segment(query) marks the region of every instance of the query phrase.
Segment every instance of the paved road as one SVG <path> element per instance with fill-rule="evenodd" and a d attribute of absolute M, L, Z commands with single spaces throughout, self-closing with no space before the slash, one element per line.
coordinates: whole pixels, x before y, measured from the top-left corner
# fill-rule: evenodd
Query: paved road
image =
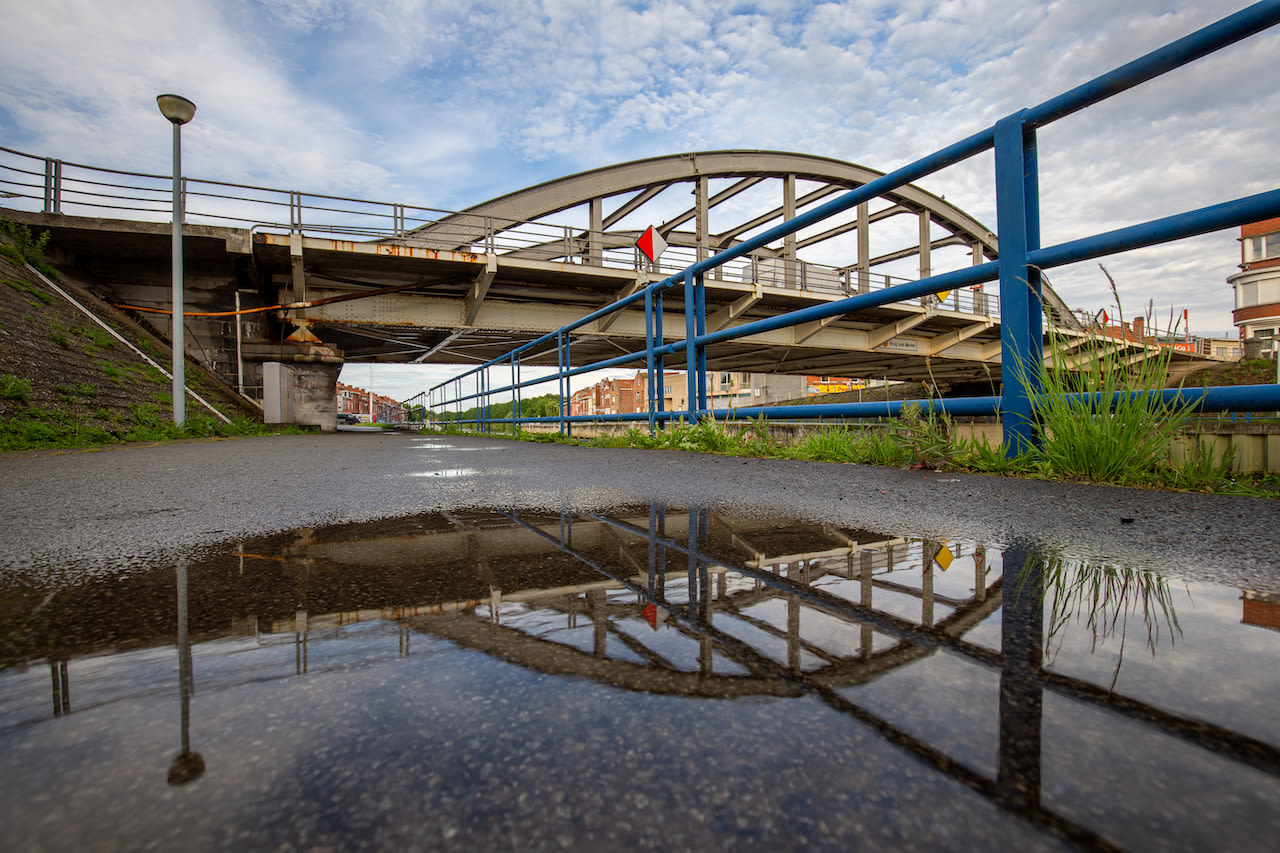
<path fill-rule="evenodd" d="M 1003 546 L 1019 540 L 1079 556 L 1152 566 L 1176 574 L 1280 592 L 1275 548 L 1280 539 L 1280 501 L 1171 493 L 860 466 L 733 458 L 676 452 L 579 448 L 468 437 L 426 437 L 376 431 L 187 442 L 89 452 L 0 454 L 0 478 L 5 485 L 0 523 L 0 571 L 102 570 L 147 561 L 172 551 L 286 529 L 466 507 L 601 511 L 627 504 L 705 505 L 724 511 L 823 521 L 899 535 L 965 538 Z"/>

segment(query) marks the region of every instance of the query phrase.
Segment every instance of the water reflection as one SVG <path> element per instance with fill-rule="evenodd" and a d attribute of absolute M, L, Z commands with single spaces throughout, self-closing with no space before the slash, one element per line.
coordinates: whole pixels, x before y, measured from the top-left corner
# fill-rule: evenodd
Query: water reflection
<path fill-rule="evenodd" d="M 203 757 L 190 749 L 190 702 L 194 687 L 194 676 L 188 630 L 188 584 L 186 559 L 180 559 L 175 569 L 176 581 L 177 644 L 179 669 L 180 717 L 180 751 L 170 765 L 167 778 L 170 785 L 183 785 L 195 780 L 206 772 Z"/>
<path fill-rule="evenodd" d="M 1140 618 L 1146 648 L 1152 656 L 1156 655 L 1163 634 L 1172 646 L 1181 630 L 1177 617 L 1173 591 L 1167 579 L 1151 572 L 1125 566 L 1093 565 L 1053 557 L 1046 560 L 1041 575 L 1039 597 L 1046 599 L 1049 612 L 1046 644 L 1050 663 L 1059 647 L 1055 642 L 1064 640 L 1072 623 L 1082 623 L 1089 634 L 1091 652 L 1113 640 L 1117 645 L 1111 687 L 1115 686 L 1122 667 L 1130 617 Z"/>
<path fill-rule="evenodd" d="M 170 568 L 46 590 L 14 586 L 6 591 L 5 673 L 0 673 L 0 738 L 49 717 L 28 711 L 5 684 L 32 662 L 48 662 L 54 716 L 61 723 L 71 717 L 71 662 L 124 657 L 177 643 L 180 750 L 169 766 L 168 783 L 179 786 L 205 776 L 205 761 L 191 746 L 195 670 L 191 647 L 205 648 L 214 685 L 236 690 L 271 681 L 295 682 L 453 649 L 469 649 L 544 676 L 580 679 L 639 694 L 708 699 L 809 698 L 857 727 L 865 727 L 944 779 L 957 783 L 1016 821 L 1071 844 L 1105 848 L 1132 842 L 1132 827 L 1100 817 L 1048 782 L 1060 731 L 1053 709 L 1066 700 L 1079 716 L 1101 719 L 1080 738 L 1135 727 L 1273 779 L 1280 771 L 1277 731 L 1266 720 L 1250 733 L 1181 707 L 1174 690 L 1127 694 L 1118 678 L 1126 635 L 1137 629 L 1154 657 L 1161 635 L 1183 632 L 1169 583 L 1160 577 L 972 542 L 912 539 L 801 521 L 736 517 L 699 508 L 675 509 L 656 504 L 608 513 L 457 512 L 297 532 L 250 542 Z M 886 702 L 881 697 L 905 678 L 921 696 L 930 671 L 944 672 L 964 699 L 920 724 L 921 700 Z M 981 727 L 971 696 L 986 678 L 995 681 L 993 753 L 988 761 L 972 746 L 952 747 L 966 726 Z M 146 696 L 154 684 L 147 658 L 141 658 L 117 684 L 90 683 L 88 707 L 105 708 L 123 696 Z M 1119 650 L 1109 680 L 1091 677 L 1087 656 L 1115 643 Z M 1266 596 L 1246 596 L 1246 625 L 1266 621 Z M 292 647 L 290 672 L 255 653 Z M 754 740 L 742 749 L 768 751 L 769 742 Z M 215 656 L 218 643 L 236 644 Z"/>

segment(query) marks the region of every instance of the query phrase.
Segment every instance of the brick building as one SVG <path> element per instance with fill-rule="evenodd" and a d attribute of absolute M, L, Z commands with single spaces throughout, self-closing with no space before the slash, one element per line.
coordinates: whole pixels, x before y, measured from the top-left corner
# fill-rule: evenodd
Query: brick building
<path fill-rule="evenodd" d="M 1234 289 L 1235 304 L 1233 319 L 1248 356 L 1257 358 L 1263 347 L 1280 338 L 1280 217 L 1241 226 L 1241 271 L 1227 279 Z"/>
<path fill-rule="evenodd" d="M 402 423 L 407 420 L 407 414 L 401 403 L 393 398 L 377 394 L 361 388 L 338 382 L 336 390 L 336 405 L 338 414 L 354 414 L 364 422 Z"/>

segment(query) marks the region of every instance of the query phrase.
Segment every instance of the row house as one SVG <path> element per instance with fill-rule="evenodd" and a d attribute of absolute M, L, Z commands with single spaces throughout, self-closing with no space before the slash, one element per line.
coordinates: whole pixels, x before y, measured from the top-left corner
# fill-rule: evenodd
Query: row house
<path fill-rule="evenodd" d="M 366 422 L 403 423 L 407 421 L 407 413 L 403 405 L 394 398 L 374 393 L 368 390 L 338 382 L 336 389 L 336 410 L 338 414 L 354 414 Z"/>
<path fill-rule="evenodd" d="M 743 408 L 755 405 L 766 405 L 777 401 L 861 388 L 866 386 L 860 380 L 830 376 L 778 376 L 733 372 L 713 372 L 708 374 L 707 393 L 711 407 L 716 409 Z M 646 412 L 649 392 L 647 371 L 641 370 L 631 379 L 609 378 L 575 392 L 570 397 L 569 415 L 586 416 L 639 413 Z M 664 411 L 677 412 L 687 409 L 687 373 L 679 371 L 668 371 L 663 376 L 662 398 Z"/>
<path fill-rule="evenodd" d="M 1280 217 L 1241 226 L 1241 272 L 1227 278 L 1233 288 L 1235 305 L 1233 319 L 1239 333 L 1239 337 L 1250 357 L 1269 355 L 1280 348 L 1280 297 Z"/>

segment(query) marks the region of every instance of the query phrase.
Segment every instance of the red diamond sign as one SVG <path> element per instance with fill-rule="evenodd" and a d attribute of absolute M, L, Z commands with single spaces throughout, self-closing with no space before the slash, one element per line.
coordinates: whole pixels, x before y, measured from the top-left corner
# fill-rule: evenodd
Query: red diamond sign
<path fill-rule="evenodd" d="M 635 244 L 650 262 L 656 262 L 658 258 L 667 247 L 668 243 L 651 225 L 640 237 Z"/>

